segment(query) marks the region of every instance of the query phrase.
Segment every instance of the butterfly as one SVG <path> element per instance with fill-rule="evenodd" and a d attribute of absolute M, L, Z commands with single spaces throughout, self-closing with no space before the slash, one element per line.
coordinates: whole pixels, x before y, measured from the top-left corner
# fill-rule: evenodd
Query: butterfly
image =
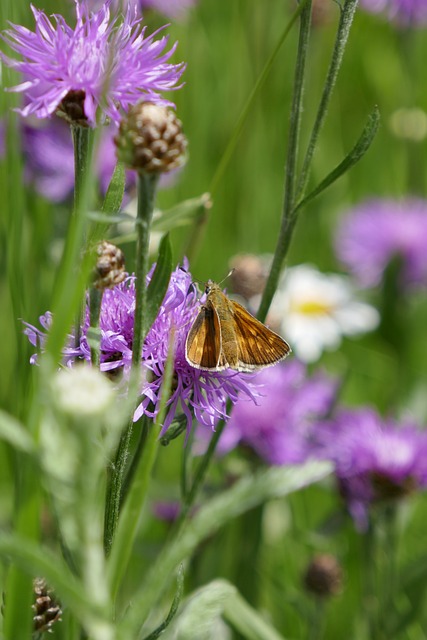
<path fill-rule="evenodd" d="M 251 372 L 275 364 L 283 359 L 291 352 L 291 348 L 283 338 L 274 332 L 253 316 L 241 305 L 227 297 L 223 292 L 218 284 L 210 280 L 205 284 L 206 302 L 202 306 L 189 331 L 186 341 L 185 354 L 187 362 L 192 366 L 202 370 L 219 372 L 229 368 L 241 372 Z"/>

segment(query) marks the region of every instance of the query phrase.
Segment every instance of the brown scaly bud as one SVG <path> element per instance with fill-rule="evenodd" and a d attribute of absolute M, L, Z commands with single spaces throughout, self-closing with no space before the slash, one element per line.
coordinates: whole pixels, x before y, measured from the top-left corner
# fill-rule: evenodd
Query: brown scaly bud
<path fill-rule="evenodd" d="M 51 631 L 53 624 L 61 619 L 62 611 L 52 592 L 52 590 L 48 588 L 44 579 L 40 578 L 34 578 L 33 585 L 35 597 L 35 602 L 32 606 L 34 613 L 33 619 L 34 625 L 34 631 L 40 633 L 47 631 Z"/>
<path fill-rule="evenodd" d="M 231 278 L 233 292 L 248 300 L 254 296 L 262 293 L 264 289 L 267 280 L 270 262 L 270 259 L 264 256 L 260 256 L 249 254 L 235 255 L 229 263 L 233 270 Z"/>
<path fill-rule="evenodd" d="M 325 598 L 337 595 L 341 592 L 342 588 L 343 578 L 342 568 L 337 560 L 333 555 L 327 554 L 319 554 L 312 559 L 306 571 L 304 578 L 304 584 L 306 589 L 312 594 L 318 597 Z"/>
<path fill-rule="evenodd" d="M 184 165 L 187 141 L 182 131 L 182 124 L 174 112 L 170 109 L 147 102 L 140 102 L 129 109 L 128 114 L 121 121 L 118 135 L 115 138 L 118 159 L 124 163 L 126 167 L 142 172 L 156 174 L 170 171 Z"/>
<path fill-rule="evenodd" d="M 126 275 L 125 268 L 125 261 L 123 252 L 116 246 L 106 241 L 101 241 L 97 247 L 97 253 L 98 257 L 94 272 L 94 287 L 101 290 L 114 287 L 125 279 Z"/>

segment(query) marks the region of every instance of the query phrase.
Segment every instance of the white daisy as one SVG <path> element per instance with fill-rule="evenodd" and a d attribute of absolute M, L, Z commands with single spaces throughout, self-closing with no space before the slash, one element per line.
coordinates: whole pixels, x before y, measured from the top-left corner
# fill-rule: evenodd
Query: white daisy
<path fill-rule="evenodd" d="M 319 359 L 324 349 L 333 350 L 339 347 L 343 335 L 355 335 L 375 329 L 379 322 L 379 312 L 371 306 L 355 299 L 353 287 L 345 276 L 334 274 L 324 274 L 311 265 L 301 265 L 287 269 L 281 280 L 270 310 L 272 322 L 280 324 L 280 333 L 287 339 L 298 358 L 305 362 L 313 362 Z"/>

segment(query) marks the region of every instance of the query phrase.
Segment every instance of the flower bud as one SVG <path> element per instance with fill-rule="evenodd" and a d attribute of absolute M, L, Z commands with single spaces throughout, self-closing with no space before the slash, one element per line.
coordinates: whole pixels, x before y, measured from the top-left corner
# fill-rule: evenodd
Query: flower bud
<path fill-rule="evenodd" d="M 185 162 L 185 156 L 187 141 L 182 131 L 182 124 L 171 109 L 148 102 L 140 102 L 129 109 L 128 114 L 121 120 L 119 132 L 115 139 L 118 159 L 124 163 L 127 167 L 142 172 L 155 174 L 170 171 L 179 167 Z"/>
<path fill-rule="evenodd" d="M 112 288 L 124 280 L 126 276 L 124 255 L 120 248 L 106 241 L 101 241 L 97 247 L 97 253 L 98 257 L 94 272 L 94 287 L 102 290 L 108 288 Z"/>
<path fill-rule="evenodd" d="M 62 413 L 83 421 L 106 415 L 113 403 L 115 395 L 111 383 L 98 370 L 82 364 L 71 369 L 64 369 L 57 372 L 52 384 L 56 406 Z"/>
<path fill-rule="evenodd" d="M 53 624 L 61 619 L 62 611 L 52 592 L 52 590 L 48 588 L 44 579 L 42 578 L 35 578 L 33 582 L 33 586 L 35 598 L 35 602 L 32 606 L 34 613 L 33 619 L 34 625 L 34 631 L 41 633 L 51 630 Z"/>
<path fill-rule="evenodd" d="M 254 296 L 262 294 L 267 280 L 271 260 L 269 256 L 260 256 L 249 254 L 241 254 L 233 257 L 229 264 L 233 270 L 231 278 L 233 292 L 240 295 L 247 300 Z"/>
<path fill-rule="evenodd" d="M 312 559 L 306 571 L 304 578 L 304 584 L 307 591 L 316 596 L 324 598 L 337 595 L 341 592 L 343 579 L 342 569 L 338 561 L 333 555 L 327 554 L 319 554 Z"/>

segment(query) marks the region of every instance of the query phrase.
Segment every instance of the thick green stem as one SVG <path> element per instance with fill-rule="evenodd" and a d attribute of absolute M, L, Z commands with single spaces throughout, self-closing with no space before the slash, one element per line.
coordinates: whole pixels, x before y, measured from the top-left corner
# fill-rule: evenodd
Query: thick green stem
<path fill-rule="evenodd" d="M 296 218 L 294 210 L 296 170 L 298 150 L 299 132 L 302 108 L 302 101 L 306 62 L 311 22 L 311 0 L 304 7 L 301 13 L 299 39 L 296 64 L 291 112 L 290 117 L 287 158 L 285 172 L 284 201 L 283 205 L 281 225 L 277 244 L 271 268 L 258 313 L 258 317 L 261 321 L 265 320 L 274 294 L 276 290 L 283 262 L 289 247 Z"/>
<path fill-rule="evenodd" d="M 296 196 L 299 199 L 303 196 L 308 179 L 310 167 L 320 132 L 324 122 L 330 100 L 341 65 L 351 26 L 357 6 L 359 0 L 346 0 L 343 7 L 340 7 L 340 19 L 332 56 L 320 102 L 315 121 L 299 178 Z"/>
<path fill-rule="evenodd" d="M 141 173 L 138 178 L 138 210 L 136 224 L 137 241 L 136 246 L 136 294 L 132 359 L 133 371 L 132 375 L 133 381 L 140 376 L 140 367 L 143 343 L 148 330 L 147 297 L 147 287 L 146 280 L 148 272 L 149 258 L 149 241 L 157 179 L 157 175 Z M 133 419 L 131 418 L 121 437 L 118 448 L 107 491 L 105 519 L 104 544 L 105 552 L 109 554 L 118 522 L 121 500 L 122 489 L 127 460 L 129 453 L 129 447 L 133 426 Z"/>
<path fill-rule="evenodd" d="M 87 214 L 91 189 L 90 170 L 93 145 L 93 132 L 90 128 L 78 127 L 72 127 L 72 132 L 74 145 L 75 171 L 75 189 L 73 213 L 70 218 L 63 254 L 55 283 L 54 296 L 52 308 L 54 320 L 48 336 L 46 350 L 52 357 L 53 361 L 58 361 L 68 332 L 73 321 L 73 315 L 76 326 L 75 341 L 79 345 L 80 336 L 81 302 L 92 257 L 85 247 L 85 238 L 87 226 Z"/>
<path fill-rule="evenodd" d="M 91 287 L 89 294 L 90 331 L 91 331 L 90 339 L 91 359 L 92 366 L 99 368 L 100 364 L 100 344 L 99 323 L 103 291 L 95 287 Z"/>

